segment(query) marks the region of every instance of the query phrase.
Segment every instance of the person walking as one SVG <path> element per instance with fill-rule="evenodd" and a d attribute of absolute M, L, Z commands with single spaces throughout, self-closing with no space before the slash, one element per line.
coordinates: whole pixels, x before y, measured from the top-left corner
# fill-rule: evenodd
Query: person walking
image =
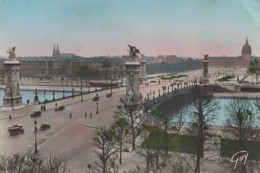
<path fill-rule="evenodd" d="M 85 119 L 87 117 L 87 113 L 85 111 Z"/>
<path fill-rule="evenodd" d="M 9 117 L 10 121 L 12 118 L 12 116 L 10 114 Z"/>
<path fill-rule="evenodd" d="M 55 107 L 57 108 L 57 103 L 55 103 Z"/>
<path fill-rule="evenodd" d="M 92 118 L 92 113 L 90 113 L 90 118 Z"/>
<path fill-rule="evenodd" d="M 69 118 L 72 118 L 72 113 L 70 111 L 70 115 Z"/>

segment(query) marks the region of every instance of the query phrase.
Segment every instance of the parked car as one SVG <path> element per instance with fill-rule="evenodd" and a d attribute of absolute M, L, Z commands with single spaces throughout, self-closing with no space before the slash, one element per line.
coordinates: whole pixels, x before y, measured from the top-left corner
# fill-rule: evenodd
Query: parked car
<path fill-rule="evenodd" d="M 58 111 L 65 110 L 65 106 L 60 106 L 56 108 L 55 107 L 55 111 Z"/>
<path fill-rule="evenodd" d="M 49 129 L 50 128 L 50 124 L 43 123 L 45 124 L 41 124 L 40 128 L 41 132 L 43 130 Z"/>
<path fill-rule="evenodd" d="M 98 101 L 99 99 L 99 97 L 97 93 L 96 96 L 91 100 L 94 101 Z"/>
<path fill-rule="evenodd" d="M 32 113 L 31 115 L 32 119 L 33 117 L 37 117 L 41 116 L 41 111 L 36 111 Z"/>
<path fill-rule="evenodd" d="M 109 93 L 105 96 L 107 97 L 111 97 L 112 95 L 112 93 Z"/>
<path fill-rule="evenodd" d="M 10 125 L 12 126 L 8 127 L 8 131 L 11 136 L 19 134 L 24 133 L 24 129 L 22 125 L 18 124 L 13 124 L 15 125 Z"/>

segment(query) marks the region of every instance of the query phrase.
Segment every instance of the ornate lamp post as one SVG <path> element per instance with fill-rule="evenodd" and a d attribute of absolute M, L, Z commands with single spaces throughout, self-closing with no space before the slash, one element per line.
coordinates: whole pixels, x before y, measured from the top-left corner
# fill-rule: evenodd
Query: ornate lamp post
<path fill-rule="evenodd" d="M 111 79 L 111 97 L 112 95 L 112 77 Z"/>
<path fill-rule="evenodd" d="M 96 103 L 97 107 L 96 114 L 99 114 L 98 106 L 98 102 Z"/>
<path fill-rule="evenodd" d="M 65 92 L 63 88 L 63 98 L 65 98 L 64 92 Z"/>
<path fill-rule="evenodd" d="M 152 83 L 150 81 L 150 96 L 151 94 L 151 85 Z"/>
<path fill-rule="evenodd" d="M 80 90 L 81 88 L 81 101 L 83 101 L 82 88 L 82 84 Z"/>
<path fill-rule="evenodd" d="M 45 92 L 45 90 L 43 91 L 44 95 L 44 107 L 45 105 L 46 99 L 45 101 L 46 90 Z"/>
<path fill-rule="evenodd" d="M 72 97 L 74 100 L 74 88 L 72 88 Z"/>
<path fill-rule="evenodd" d="M 35 134 L 35 148 L 34 153 L 38 153 L 37 144 L 36 131 L 37 133 L 37 126 L 36 128 L 37 123 L 36 118 L 34 122 L 35 128 L 34 130 Z"/>
<path fill-rule="evenodd" d="M 34 101 L 35 102 L 39 101 L 38 96 L 39 91 L 37 89 L 37 87 L 33 93 L 35 94 Z"/>
<path fill-rule="evenodd" d="M 52 95 L 53 93 L 53 102 L 55 99 L 55 91 L 53 91 Z"/>

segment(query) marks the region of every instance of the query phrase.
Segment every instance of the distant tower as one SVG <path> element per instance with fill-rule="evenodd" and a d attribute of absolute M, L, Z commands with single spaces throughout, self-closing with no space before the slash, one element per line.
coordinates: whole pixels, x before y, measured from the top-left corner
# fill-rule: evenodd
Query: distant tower
<path fill-rule="evenodd" d="M 55 57 L 56 55 L 55 43 L 54 46 L 52 56 Z"/>
<path fill-rule="evenodd" d="M 10 48 L 8 52 L 9 53 L 9 57 L 8 59 L 4 61 L 5 73 L 5 89 L 4 96 L 3 100 L 4 106 L 9 106 L 13 107 L 14 106 L 21 105 L 22 103 L 22 97 L 20 93 L 19 80 L 19 70 L 20 62 L 16 59 L 15 48 L 14 46 L 11 50 Z"/>
<path fill-rule="evenodd" d="M 209 83 L 208 74 L 208 67 L 209 63 L 208 58 L 208 54 L 206 55 L 204 55 L 203 66 L 203 73 L 202 80 L 203 84 L 205 84 Z"/>
<path fill-rule="evenodd" d="M 242 60 L 246 65 L 250 65 L 249 64 L 251 60 L 252 54 L 252 50 L 250 44 L 248 43 L 248 39 L 246 39 L 246 43 L 243 45 L 241 55 L 242 56 Z"/>
<path fill-rule="evenodd" d="M 59 48 L 57 43 L 57 48 L 55 47 L 55 43 L 54 46 L 52 56 L 55 57 L 60 56 L 60 53 Z"/>
<path fill-rule="evenodd" d="M 56 56 L 60 56 L 60 53 L 58 43 L 57 45 Z"/>

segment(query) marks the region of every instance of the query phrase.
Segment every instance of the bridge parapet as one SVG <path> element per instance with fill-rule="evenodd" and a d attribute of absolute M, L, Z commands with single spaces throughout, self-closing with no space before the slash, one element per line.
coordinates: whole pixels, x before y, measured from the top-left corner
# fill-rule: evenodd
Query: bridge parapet
<path fill-rule="evenodd" d="M 188 93 L 190 89 L 194 88 L 195 87 L 197 86 L 191 86 L 189 87 L 188 87 L 174 91 L 167 94 L 164 94 L 158 97 L 151 100 L 149 100 L 145 102 L 144 101 L 144 106 L 146 110 L 151 109 L 153 109 L 157 107 L 161 104 L 163 103 L 174 96 L 177 95 L 185 93 Z"/>

